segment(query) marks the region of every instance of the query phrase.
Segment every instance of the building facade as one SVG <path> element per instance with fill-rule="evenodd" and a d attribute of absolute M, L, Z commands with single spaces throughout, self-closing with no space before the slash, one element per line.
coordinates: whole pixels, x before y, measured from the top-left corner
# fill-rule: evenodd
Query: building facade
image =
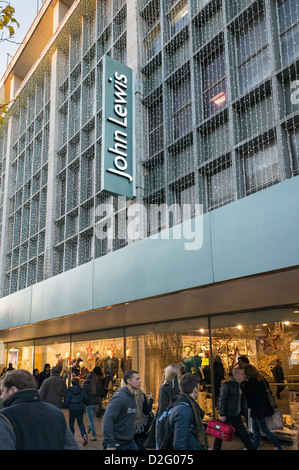
<path fill-rule="evenodd" d="M 64 373 L 84 374 L 98 363 L 105 369 L 110 352 L 117 371 L 107 376 L 108 397 L 118 387 L 124 368 L 133 367 L 141 372 L 144 388 L 153 392 L 156 403 L 164 366 L 183 361 L 186 368 L 204 379 L 199 403 L 208 413 L 215 411 L 213 356 L 220 356 L 227 373 L 243 353 L 269 378 L 277 359 L 281 359 L 287 380 L 283 405 L 285 428 L 278 433 L 289 438 L 298 419 L 299 338 L 298 249 L 299 71 L 299 4 L 291 0 L 168 0 L 46 0 L 0 83 L 1 97 L 11 106 L 0 132 L 0 270 L 0 317 L 1 365 L 11 362 L 18 368 L 42 369 L 45 363 L 61 363 Z M 107 189 L 105 178 L 107 151 L 115 156 L 112 186 Z M 113 100 L 115 116 L 111 120 L 105 113 Z M 108 119 L 120 128 L 108 131 Z M 75 362 L 80 357 L 81 369 L 70 369 Z M 115 68 L 114 78 L 108 74 L 109 64 Z M 129 87 L 125 71 L 133 73 Z M 114 92 L 109 96 L 109 84 L 114 80 Z M 122 190 L 124 180 L 132 195 Z M 114 143 L 106 144 L 113 135 Z"/>

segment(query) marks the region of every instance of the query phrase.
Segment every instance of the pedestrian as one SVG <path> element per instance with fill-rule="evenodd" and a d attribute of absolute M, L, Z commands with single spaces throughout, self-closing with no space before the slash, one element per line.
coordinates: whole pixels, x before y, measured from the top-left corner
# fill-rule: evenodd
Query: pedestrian
<path fill-rule="evenodd" d="M 44 380 L 50 377 L 51 373 L 51 367 L 49 363 L 47 363 L 44 365 L 44 369 L 39 375 L 37 385 L 37 389 L 41 389 L 40 388 Z"/>
<path fill-rule="evenodd" d="M 12 364 L 13 363 L 9 363 L 9 365 L 7 369 L 7 373 L 8 372 L 15 370 Z"/>
<path fill-rule="evenodd" d="M 80 385 L 79 378 L 73 378 L 71 382 L 72 386 L 68 389 L 65 395 L 63 408 L 69 409 L 69 428 L 74 436 L 75 431 L 74 426 L 76 419 L 78 424 L 81 435 L 83 439 L 83 446 L 86 446 L 88 443 L 88 439 L 83 419 L 85 410 L 85 406 L 88 401 L 88 397 L 86 392 Z"/>
<path fill-rule="evenodd" d="M 283 450 L 281 444 L 267 427 L 265 418 L 273 415 L 274 411 L 268 401 L 267 394 L 267 389 L 269 389 L 269 385 L 265 378 L 263 377 L 253 365 L 247 364 L 249 365 L 244 366 L 245 380 L 243 389 L 250 411 L 250 416 L 252 420 L 253 436 L 253 442 L 256 449 L 258 449 L 262 432 L 268 439 L 268 440 L 274 444 L 276 450 Z"/>
<path fill-rule="evenodd" d="M 244 414 L 244 397 L 241 391 L 241 384 L 245 378 L 244 370 L 240 368 L 234 368 L 232 371 L 232 375 L 228 381 L 223 384 L 220 389 L 220 395 L 218 404 L 219 406 L 219 413 L 220 415 L 219 420 L 233 426 L 238 434 L 242 442 L 248 450 L 256 450 L 245 427 L 242 420 L 241 414 Z M 216 437 L 214 441 L 214 450 L 221 450 L 222 445 L 222 441 L 220 438 Z"/>
<path fill-rule="evenodd" d="M 0 391 L 4 407 L 0 413 L 0 450 L 78 450 L 78 446 L 66 423 L 65 418 L 61 410 L 50 404 L 42 402 L 36 387 L 36 383 L 34 377 L 27 370 L 19 369 L 8 373 L 0 378 Z"/>
<path fill-rule="evenodd" d="M 173 406 L 169 419 L 170 430 L 173 436 L 173 450 L 208 450 L 208 443 L 206 433 L 202 421 L 204 416 L 204 412 L 196 402 L 199 391 L 199 379 L 195 374 L 187 373 L 182 376 L 179 381 L 179 386 L 180 392 L 176 401 Z"/>
<path fill-rule="evenodd" d="M 38 383 L 39 371 L 36 367 L 33 371 L 33 377 L 35 378 L 36 382 L 37 383 Z"/>
<path fill-rule="evenodd" d="M 280 359 L 277 359 L 276 364 L 276 366 L 272 369 L 272 373 L 275 381 L 278 385 L 277 386 L 276 396 L 278 400 L 279 399 L 281 398 L 280 396 L 281 392 L 285 389 L 285 385 L 281 385 L 283 384 L 285 380 L 284 373 L 282 367 L 282 363 Z"/>
<path fill-rule="evenodd" d="M 135 390 L 141 389 L 141 381 L 137 371 L 132 370 L 124 372 L 123 379 L 125 386 L 119 389 L 114 393 L 109 402 L 103 418 L 102 426 L 103 436 L 103 450 L 138 450 L 137 446 L 134 440 L 135 429 L 136 403 L 134 394 Z"/>
<path fill-rule="evenodd" d="M 94 441 L 97 440 L 94 419 L 99 408 L 102 409 L 102 399 L 104 391 L 104 383 L 105 377 L 100 366 L 96 366 L 89 374 L 85 380 L 83 384 L 83 388 L 86 392 L 88 399 L 86 406 L 86 411 L 89 423 L 88 432 L 91 432 L 92 436 L 90 440 Z"/>
<path fill-rule="evenodd" d="M 55 366 L 51 368 L 51 376 L 43 381 L 41 388 L 39 390 L 41 400 L 52 404 L 58 407 L 58 408 L 62 408 L 63 404 L 63 399 L 65 394 L 67 390 L 67 387 L 64 380 L 59 376 L 59 368 Z"/>
<path fill-rule="evenodd" d="M 151 391 L 146 394 L 140 389 L 134 391 L 136 406 L 135 431 L 134 440 L 137 444 L 138 450 L 145 450 L 144 444 L 147 438 L 147 433 L 152 423 L 153 419 L 152 411 L 153 399 Z"/>
<path fill-rule="evenodd" d="M 250 363 L 250 362 L 247 356 L 243 355 L 239 355 L 237 361 L 239 369 L 240 368 L 244 368 L 244 366 Z"/>
<path fill-rule="evenodd" d="M 162 413 L 167 409 L 169 405 L 178 395 L 180 391 L 178 382 L 181 376 L 181 371 L 176 364 L 170 364 L 165 368 L 163 372 L 162 381 L 160 387 L 158 402 L 157 417 L 161 416 Z"/>

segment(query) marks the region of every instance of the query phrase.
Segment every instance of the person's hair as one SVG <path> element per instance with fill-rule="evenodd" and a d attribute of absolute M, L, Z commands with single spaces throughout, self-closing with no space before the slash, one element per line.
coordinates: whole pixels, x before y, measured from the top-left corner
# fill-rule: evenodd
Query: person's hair
<path fill-rule="evenodd" d="M 191 373 L 187 373 L 182 376 L 179 381 L 179 385 L 180 391 L 187 394 L 191 394 L 196 386 L 197 387 L 198 387 L 199 381 L 198 377 L 194 374 Z"/>
<path fill-rule="evenodd" d="M 258 381 L 262 381 L 263 379 L 263 377 L 259 372 L 256 367 L 250 364 L 246 364 L 243 369 L 245 374 L 246 379 L 248 380 L 252 378 L 254 378 L 258 380 Z"/>
<path fill-rule="evenodd" d="M 90 377 L 90 393 L 93 395 L 97 393 L 97 385 L 100 380 L 103 376 L 103 375 L 101 367 L 97 366 L 93 369 L 93 370 Z"/>
<path fill-rule="evenodd" d="M 238 361 L 241 360 L 241 362 L 246 363 L 244 364 L 249 364 L 249 359 L 246 357 L 248 356 L 242 355 L 238 357 Z"/>
<path fill-rule="evenodd" d="M 79 385 L 80 382 L 79 379 L 75 377 L 74 379 L 73 377 L 71 381 L 72 385 Z"/>
<path fill-rule="evenodd" d="M 134 374 L 138 374 L 138 372 L 134 370 L 128 370 L 130 371 L 126 371 L 123 376 L 123 380 L 125 384 L 126 386 L 127 384 L 129 379 L 130 380 L 131 380 Z"/>
<path fill-rule="evenodd" d="M 0 378 L 0 383 L 4 386 L 9 389 L 13 386 L 19 390 L 32 389 L 36 389 L 37 387 L 36 381 L 33 375 L 27 371 L 22 369 L 7 372 L 5 375 Z"/>
<path fill-rule="evenodd" d="M 172 364 L 174 363 L 170 364 L 164 369 L 162 379 L 161 385 L 165 384 L 170 380 L 176 377 L 179 380 L 181 373 L 180 369 L 177 364 Z"/>
<path fill-rule="evenodd" d="M 57 366 L 53 366 L 55 367 L 52 367 L 51 372 L 52 375 L 60 375 L 60 371 L 58 367 Z"/>

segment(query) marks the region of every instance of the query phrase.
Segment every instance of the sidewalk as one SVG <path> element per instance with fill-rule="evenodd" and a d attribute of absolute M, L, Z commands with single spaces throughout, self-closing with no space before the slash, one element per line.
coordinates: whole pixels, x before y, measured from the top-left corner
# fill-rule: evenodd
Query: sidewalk
<path fill-rule="evenodd" d="M 89 441 L 87 446 L 83 447 L 82 442 L 83 442 L 77 423 L 75 423 L 75 438 L 79 446 L 79 450 L 102 450 L 102 418 L 95 418 L 95 424 L 97 435 L 97 441 Z M 238 437 L 235 437 L 233 441 L 229 442 L 223 442 L 222 450 L 243 450 L 244 446 Z M 261 444 L 259 450 L 265 450 L 267 451 L 275 449 L 272 443 L 265 439 L 263 439 Z M 293 450 L 290 444 L 282 442 L 283 450 Z M 213 448 L 213 444 L 214 440 L 212 436 L 208 436 L 208 441 L 211 448 Z M 87 429 L 88 421 L 87 416 L 88 415 L 84 414 L 84 423 Z M 68 410 L 63 410 L 66 418 L 66 422 L 68 423 Z M 91 433 L 89 436 L 91 437 Z"/>

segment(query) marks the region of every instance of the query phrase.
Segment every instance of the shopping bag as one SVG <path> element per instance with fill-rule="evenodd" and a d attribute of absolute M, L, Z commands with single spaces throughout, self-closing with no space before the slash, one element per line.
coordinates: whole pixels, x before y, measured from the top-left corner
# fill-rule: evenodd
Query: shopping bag
<path fill-rule="evenodd" d="M 269 417 L 266 417 L 266 422 L 267 428 L 271 431 L 279 430 L 284 428 L 283 417 L 282 411 L 278 409 L 276 409 L 273 415 Z"/>
<path fill-rule="evenodd" d="M 232 441 L 234 437 L 235 433 L 235 429 L 231 425 L 221 421 L 215 420 L 210 420 L 207 425 L 206 432 L 206 433 L 215 437 L 217 437 L 225 441 Z"/>

